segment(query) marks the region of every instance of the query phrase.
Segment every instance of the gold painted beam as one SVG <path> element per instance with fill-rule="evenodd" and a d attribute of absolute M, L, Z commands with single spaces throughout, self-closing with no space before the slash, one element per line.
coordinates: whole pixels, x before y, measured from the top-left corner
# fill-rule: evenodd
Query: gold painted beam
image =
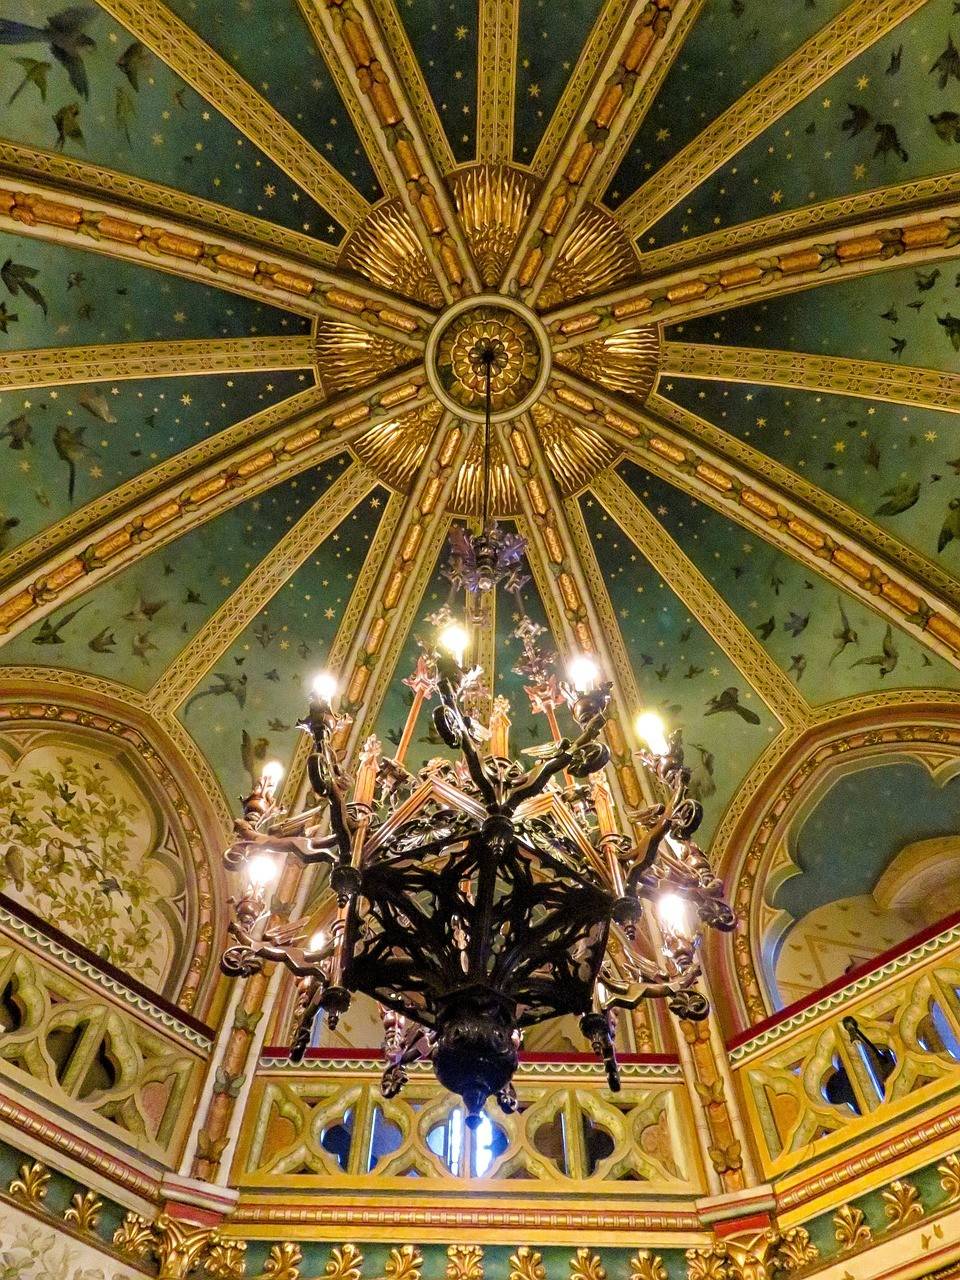
<path fill-rule="evenodd" d="M 932 408 L 960 414 L 960 375 L 937 370 L 872 361 L 766 349 L 731 347 L 679 342 L 665 342 L 661 349 L 661 384 L 666 377 L 698 378 L 781 387 L 864 398 L 923 408 Z"/>
<path fill-rule="evenodd" d="M 331 318 L 416 347 L 422 345 L 432 317 L 423 307 L 372 285 L 358 277 L 280 257 L 266 244 L 229 243 L 221 236 L 206 241 L 190 224 L 137 211 L 132 218 L 125 202 L 102 198 L 98 192 L 87 195 L 65 194 L 34 180 L 0 181 L 0 229 L 114 257 L 189 278 L 304 315 Z"/>
<path fill-rule="evenodd" d="M 368 0 L 313 0 L 341 65 L 347 69 L 354 84 L 354 93 L 362 95 L 376 124 L 381 156 L 393 174 L 394 183 L 411 218 L 412 224 L 446 299 L 451 301 L 467 292 L 480 291 L 479 277 L 437 163 L 429 148 L 416 113 L 405 90 L 402 77 Z"/>
<path fill-rule="evenodd" d="M 732 104 L 655 173 L 618 208 L 618 216 L 627 232 L 636 238 L 769 127 L 857 56 L 921 7 L 925 0 L 855 0 Z"/>
<path fill-rule="evenodd" d="M 694 260 L 677 269 L 642 278 L 578 302 L 553 309 L 542 318 L 553 338 L 557 359 L 563 362 L 562 349 L 651 322 L 674 325 L 696 317 L 875 272 L 909 266 L 918 267 L 960 256 L 960 199 L 953 195 L 934 208 L 901 212 L 896 221 L 874 218 L 840 228 L 825 226 L 752 249 L 745 249 L 707 262 Z"/>
<path fill-rule="evenodd" d="M 572 226 L 586 201 L 605 147 L 632 118 L 629 106 L 634 95 L 643 94 L 645 84 L 655 73 L 658 57 L 695 0 L 636 0 L 624 23 L 615 33 L 598 74 L 581 103 L 553 163 L 501 279 L 501 292 L 520 295 L 527 304 L 534 305 Z"/>
<path fill-rule="evenodd" d="M 570 653 L 590 652 L 614 684 L 611 716 L 605 731 L 611 754 L 611 780 L 624 820 L 630 821 L 641 805 L 653 802 L 653 792 L 645 774 L 636 768 L 633 753 L 639 745 L 635 738 L 633 718 L 642 705 L 606 588 L 591 548 L 576 545 L 570 518 L 579 519 L 579 512 L 566 507 L 555 484 L 535 426 L 528 414 L 498 426 L 497 433 L 518 494 L 529 538 L 528 559 L 543 566 L 534 571 L 539 588 L 552 598 L 561 630 L 557 638 L 564 641 Z"/>
<path fill-rule="evenodd" d="M 456 166 L 456 161 L 434 100 L 423 74 L 419 57 L 414 52 L 405 26 L 399 14 L 397 0 L 368 0 L 376 18 L 385 43 L 399 72 L 406 96 L 417 120 L 437 169 L 443 175 L 449 174 Z M 406 7 L 406 0 L 400 0 Z"/>
<path fill-rule="evenodd" d="M 397 622 L 407 583 L 421 573 L 432 574 L 436 556 L 431 556 L 430 547 L 438 526 L 448 524 L 447 503 L 473 436 L 473 431 L 446 412 L 433 435 L 410 491 L 404 515 L 397 528 L 344 664 L 348 673 L 339 705 L 356 719 L 343 745 L 348 752 L 356 747 L 371 729 L 405 637 Z"/>
<path fill-rule="evenodd" d="M 520 0 L 479 0 L 476 139 L 478 161 L 485 163 L 512 163 L 514 144 L 516 69 Z"/>
<path fill-rule="evenodd" d="M 558 104 L 547 125 L 531 164 L 532 171 L 542 179 L 554 165 L 558 153 L 597 76 L 602 62 L 616 34 L 623 27 L 636 0 L 608 0 L 599 7 L 598 15 L 564 88 Z"/>
<path fill-rule="evenodd" d="M 665 79 L 683 48 L 691 30 L 699 18 L 706 0 L 692 0 L 672 26 L 663 44 L 649 76 L 632 94 L 627 114 L 618 131 L 606 140 L 599 162 L 588 185 L 587 199 L 599 202 L 613 180 L 625 155 L 658 95 Z"/>
<path fill-rule="evenodd" d="M 200 681 L 281 588 L 364 498 L 377 483 L 373 474 L 354 462 L 285 534 L 207 621 L 189 643 L 160 675 L 148 693 L 148 702 L 153 713 L 160 716 L 174 712 Z"/>
<path fill-rule="evenodd" d="M 701 418 L 655 396 L 643 408 L 562 371 L 558 371 L 547 396 L 571 418 L 593 428 L 624 451 L 625 456 L 691 496 L 705 502 L 888 617 L 954 665 L 960 666 L 960 616 L 955 601 L 956 581 L 936 571 L 947 592 L 934 590 L 925 582 L 935 567 L 879 530 L 861 516 Z"/>
<path fill-rule="evenodd" d="M 793 209 L 789 209 L 648 250 L 641 255 L 644 278 L 658 276 L 695 263 L 702 267 L 741 252 L 750 253 L 813 233 L 827 239 L 835 238 L 845 229 L 857 227 L 878 220 L 897 221 L 909 215 L 938 211 L 940 207 L 955 204 L 960 196 L 960 172 L 952 172 L 853 193 Z"/>
<path fill-rule="evenodd" d="M 109 169 L 59 152 L 26 146 L 0 138 L 0 175 L 18 182 L 28 179 L 50 187 L 52 198 L 69 193 L 123 202 L 129 210 L 151 217 L 169 215 L 176 220 L 191 224 L 194 231 L 202 228 L 207 238 L 216 239 L 224 236 L 264 247 L 260 256 L 285 256 L 322 266 L 334 266 L 339 258 L 339 248 L 309 235 L 177 189 Z"/>
<path fill-rule="evenodd" d="M 424 402 L 429 394 L 422 368 L 402 370 L 375 385 L 325 403 L 315 388 L 275 405 L 189 449 L 82 508 L 7 555 L 0 563 L 0 636 L 11 636 L 122 568 L 226 510 L 344 450 L 366 430 Z"/>
<path fill-rule="evenodd" d="M 811 724 L 813 713 L 797 686 L 773 659 L 751 631 L 616 472 L 608 470 L 595 479 L 591 487 L 593 493 L 620 528 L 702 627 L 713 637 L 748 683 L 783 725 L 795 728 Z"/>
<path fill-rule="evenodd" d="M 337 56 L 328 33 L 321 20 L 315 0 L 297 0 L 297 5 L 351 120 L 365 155 L 372 168 L 382 191 L 388 196 L 397 195 L 393 174 L 383 157 L 378 144 L 376 123 L 370 119 L 361 101 L 353 91 L 351 77 Z"/>
<path fill-rule="evenodd" d="M 143 378 L 284 370 L 312 369 L 316 358 L 313 337 L 307 334 L 294 336 L 158 341 L 60 347 L 6 352 L 0 365 L 0 391 L 65 385 L 104 380 L 115 381 Z"/>
<path fill-rule="evenodd" d="M 205 99 L 309 195 L 350 232 L 370 211 L 369 202 L 284 117 L 168 7 L 159 0 L 101 0 L 101 6 Z"/>

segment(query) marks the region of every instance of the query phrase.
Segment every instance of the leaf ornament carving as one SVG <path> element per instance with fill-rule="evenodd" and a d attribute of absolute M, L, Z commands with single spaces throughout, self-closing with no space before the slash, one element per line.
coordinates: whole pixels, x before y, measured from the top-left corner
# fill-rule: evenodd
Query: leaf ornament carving
<path fill-rule="evenodd" d="M 361 1280 L 361 1275 L 363 1263 L 363 1256 L 359 1249 L 350 1242 L 331 1250 L 330 1257 L 325 1265 L 323 1274 L 326 1280 Z"/>
<path fill-rule="evenodd" d="M 571 1280 L 606 1280 L 606 1272 L 599 1257 L 593 1252 L 586 1248 L 579 1248 L 570 1263 L 570 1272 Z"/>
<path fill-rule="evenodd" d="M 445 1273 L 445 1280 L 484 1280 L 483 1251 L 480 1246 L 472 1245 L 453 1244 L 449 1246 L 447 1252 L 448 1260 Z"/>
<path fill-rule="evenodd" d="M 847 1251 L 865 1246 L 872 1241 L 872 1231 L 865 1221 L 863 1211 L 855 1206 L 844 1205 L 833 1215 L 833 1221 L 836 1239 L 841 1251 Z"/>
<path fill-rule="evenodd" d="M 546 1280 L 546 1273 L 540 1253 L 525 1246 L 521 1246 L 509 1259 L 509 1280 Z"/>

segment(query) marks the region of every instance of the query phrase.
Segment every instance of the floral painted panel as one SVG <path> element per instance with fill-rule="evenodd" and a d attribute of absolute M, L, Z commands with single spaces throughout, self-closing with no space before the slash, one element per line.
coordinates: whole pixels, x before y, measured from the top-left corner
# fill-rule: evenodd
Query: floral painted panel
<path fill-rule="evenodd" d="M 37 1221 L 6 1203 L 0 1214 L 0 1275 L 5 1280 L 142 1280 L 142 1273 L 134 1271 L 90 1246 Z"/>

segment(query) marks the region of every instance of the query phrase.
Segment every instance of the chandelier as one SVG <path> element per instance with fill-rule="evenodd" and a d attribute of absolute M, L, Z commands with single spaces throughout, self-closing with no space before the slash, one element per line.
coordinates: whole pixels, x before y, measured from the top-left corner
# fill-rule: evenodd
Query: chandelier
<path fill-rule="evenodd" d="M 709 1009 L 698 987 L 702 927 L 730 930 L 736 921 L 706 857 L 694 840 L 703 810 L 690 795 L 679 730 L 668 737 L 654 713 L 638 716 L 638 731 L 648 744 L 636 753 L 656 801 L 627 815 L 632 835 L 621 831 L 604 771 L 611 757 L 603 738 L 612 688 L 589 653 L 574 654 L 563 679 L 537 645 L 542 629 L 522 609 L 521 545 L 489 520 L 489 374 L 496 353 L 484 350 L 488 410 L 484 449 L 484 495 L 480 534 L 458 530 L 451 547 L 451 583 L 474 594 L 504 582 L 519 603 L 520 673 L 533 711 L 544 716 L 550 741 L 527 751 L 529 766 L 510 758 L 508 703 L 497 697 L 486 726 L 475 717 L 482 671 L 464 663 L 469 636 L 443 612 L 432 619 L 440 624 L 406 682 L 414 694 L 397 752 L 388 758 L 373 735 L 365 740 L 355 761 L 344 761 L 337 750 L 351 721 L 337 709 L 338 680 L 328 671 L 316 677 L 302 728 L 311 738 L 307 772 L 314 799 L 296 814 L 278 807 L 281 767 L 269 763 L 246 800 L 224 860 L 227 870 L 244 873 L 243 890 L 235 900 L 222 967 L 229 976 L 251 975 L 273 961 L 287 967 L 298 980 L 292 1060 L 302 1060 L 319 1016 L 334 1028 L 356 992 L 376 1000 L 383 1025 L 384 1096 L 398 1093 L 412 1064 L 429 1058 L 439 1083 L 463 1098 L 468 1125 L 476 1126 L 491 1095 L 509 1112 L 518 1105 L 512 1083 L 525 1028 L 562 1015 L 577 1015 L 584 1036 L 604 1065 L 610 1089 L 620 1088 L 614 1044 L 618 1013 L 659 997 L 680 1019 L 703 1020 Z M 280 924 L 269 908 L 270 889 L 286 856 L 327 867 L 337 907 L 332 927 L 318 931 L 312 918 Z M 431 700 L 434 733 L 454 754 L 409 771 L 404 762 L 422 709 Z"/>

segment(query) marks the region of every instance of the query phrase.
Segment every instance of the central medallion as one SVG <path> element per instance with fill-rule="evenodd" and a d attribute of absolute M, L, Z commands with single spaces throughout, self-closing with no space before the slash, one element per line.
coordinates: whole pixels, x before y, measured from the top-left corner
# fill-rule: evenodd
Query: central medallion
<path fill-rule="evenodd" d="M 519 301 L 495 294 L 465 297 L 442 313 L 429 336 L 426 352 L 426 368 L 431 387 L 444 406 L 462 418 L 481 423 L 484 419 L 486 353 L 492 353 L 491 374 L 491 419 L 507 420 L 529 409 L 539 398 L 550 373 L 550 352 L 546 331 L 537 316 Z"/>

